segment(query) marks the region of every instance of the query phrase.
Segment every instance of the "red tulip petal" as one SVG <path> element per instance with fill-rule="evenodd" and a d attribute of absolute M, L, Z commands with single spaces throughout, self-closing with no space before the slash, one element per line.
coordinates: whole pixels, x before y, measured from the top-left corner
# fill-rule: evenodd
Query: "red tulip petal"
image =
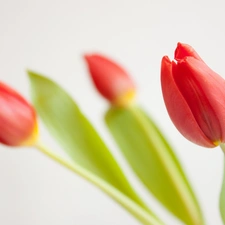
<path fill-rule="evenodd" d="M 181 134 L 189 140 L 199 145 L 207 147 L 216 147 L 205 135 L 200 128 L 193 115 L 188 105 L 182 95 L 175 82 L 173 78 L 172 71 L 172 64 L 168 57 L 164 56 L 162 60 L 161 73 L 161 82 L 163 95 L 166 106 L 170 117 L 173 122 L 178 130 L 179 130 Z"/>
<path fill-rule="evenodd" d="M 174 77 L 175 81 L 191 110 L 196 120 L 203 131 L 208 138 L 215 141 L 225 141 L 225 101 L 225 80 L 213 71 L 203 62 L 191 57 L 187 57 L 187 58 L 179 62 L 174 72 Z"/>
<path fill-rule="evenodd" d="M 17 146 L 22 144 L 28 140 L 33 133 L 36 127 L 36 116 L 33 107 L 28 104 L 19 94 L 9 87 L 4 84 L 0 82 L 0 104 L 1 108 L 0 113 L 0 142 L 7 145 L 13 146 Z"/>
<path fill-rule="evenodd" d="M 135 88 L 135 86 L 133 82 L 125 70 L 121 67 L 112 61 L 100 55 L 94 54 L 92 55 L 85 55 L 86 62 L 87 62 L 92 79 L 96 87 L 101 94 L 107 99 L 111 102 L 113 102 L 117 101 L 120 97 L 124 97 L 127 93 L 134 92 Z"/>
<path fill-rule="evenodd" d="M 187 44 L 179 43 L 178 42 L 177 47 L 175 51 L 175 55 L 174 58 L 178 61 L 183 59 L 188 56 L 194 57 L 195 59 L 202 60 L 195 50 L 189 45 Z"/>

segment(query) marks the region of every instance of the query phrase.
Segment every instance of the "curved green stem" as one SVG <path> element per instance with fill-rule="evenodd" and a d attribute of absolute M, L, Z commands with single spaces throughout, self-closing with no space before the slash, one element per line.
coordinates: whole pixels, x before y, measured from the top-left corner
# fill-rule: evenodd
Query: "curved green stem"
<path fill-rule="evenodd" d="M 72 163 L 67 160 L 64 159 L 60 156 L 56 154 L 52 151 L 46 148 L 41 142 L 37 142 L 35 145 L 36 148 L 43 153 L 55 161 L 72 171 L 84 178 L 90 182 L 95 185 L 107 194 L 128 211 L 137 219 L 143 224 L 146 225 L 163 225 L 163 223 L 155 218 L 154 216 L 150 215 L 147 211 L 143 210 L 140 206 L 133 201 L 118 190 L 97 176 L 77 164 Z"/>
<path fill-rule="evenodd" d="M 225 156 L 224 158 L 224 167 L 223 178 L 223 182 L 220 195 L 220 210 L 222 219 L 224 224 L 225 224 Z M 225 155 L 225 144 L 221 144 L 220 146 L 221 148 Z"/>

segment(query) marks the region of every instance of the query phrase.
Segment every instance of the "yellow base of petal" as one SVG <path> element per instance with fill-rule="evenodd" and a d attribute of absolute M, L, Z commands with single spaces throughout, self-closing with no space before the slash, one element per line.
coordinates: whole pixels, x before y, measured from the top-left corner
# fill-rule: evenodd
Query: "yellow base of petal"
<path fill-rule="evenodd" d="M 112 100 L 112 104 L 117 106 L 120 107 L 126 107 L 130 105 L 134 102 L 136 95 L 136 91 L 134 89 L 127 91 L 127 92 L 120 96 L 116 99 L 113 102 Z"/>
<path fill-rule="evenodd" d="M 36 122 L 34 126 L 33 132 L 32 133 L 27 140 L 26 140 L 19 145 L 21 146 L 32 146 L 37 142 L 39 135 L 38 123 Z"/>
<path fill-rule="evenodd" d="M 219 140 L 217 141 L 213 141 L 213 143 L 215 146 L 219 146 L 221 143 L 221 141 Z"/>

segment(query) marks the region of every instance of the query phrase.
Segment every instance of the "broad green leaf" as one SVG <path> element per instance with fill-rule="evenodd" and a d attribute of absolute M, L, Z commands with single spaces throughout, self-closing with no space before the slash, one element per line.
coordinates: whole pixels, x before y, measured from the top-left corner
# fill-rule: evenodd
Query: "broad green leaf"
<path fill-rule="evenodd" d="M 188 181 L 176 157 L 171 148 L 159 130 L 143 110 L 136 106 L 132 106 L 128 108 L 122 108 L 112 107 L 107 113 L 105 118 L 108 126 L 118 145 L 129 163 L 140 179 L 157 199 L 171 212 L 188 225 L 200 225 L 204 224 L 200 208 Z"/>
<path fill-rule="evenodd" d="M 224 225 L 225 223 L 225 157 L 224 159 L 224 167 L 223 178 L 223 182 L 220 195 L 220 211 L 223 222 Z M 225 155 L 225 144 L 222 144 L 220 145 Z"/>
<path fill-rule="evenodd" d="M 49 79 L 36 73 L 28 71 L 28 73 L 30 78 L 32 90 L 32 96 L 34 104 L 38 113 L 50 132 L 60 144 L 64 150 L 76 164 L 78 164 L 106 181 L 126 195 L 150 213 L 152 214 L 133 189 L 127 180 L 121 169 L 105 144 L 88 120 L 87 120 L 71 97 L 58 85 Z"/>

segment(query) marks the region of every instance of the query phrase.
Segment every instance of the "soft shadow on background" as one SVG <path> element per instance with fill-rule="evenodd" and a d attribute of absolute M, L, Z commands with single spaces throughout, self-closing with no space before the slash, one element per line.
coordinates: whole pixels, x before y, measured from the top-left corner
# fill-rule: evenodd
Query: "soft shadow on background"
<path fill-rule="evenodd" d="M 166 54 L 172 58 L 174 50 L 178 41 L 192 45 L 210 67 L 225 78 L 224 58 L 225 46 L 225 1 L 201 1 L 131 0 L 116 0 L 112 1 L 100 0 L 74 0 L 69 1 L 37 0 L 19 0 L 0 1 L 0 79 L 18 90 L 29 99 L 29 85 L 25 70 L 29 68 L 49 76 L 65 87 L 78 103 L 84 112 L 100 132 L 112 149 L 114 154 L 123 165 L 131 180 L 142 193 L 146 200 L 168 225 L 179 225 L 180 223 L 166 212 L 146 191 L 132 174 L 109 135 L 104 125 L 102 118 L 108 105 L 95 91 L 90 80 L 82 57 L 83 53 L 96 52 L 103 53 L 121 63 L 132 75 L 138 86 L 138 100 L 157 122 L 174 147 L 184 167 L 202 206 L 208 224 L 222 225 L 218 208 L 218 199 L 222 178 L 222 164 L 223 154 L 219 148 L 207 149 L 195 145 L 187 141 L 174 127 L 167 114 L 162 98 L 160 84 L 160 64 L 162 56 Z M 10 149 L 0 145 L 0 224 L 9 225 L 64 225 L 89 225 L 98 224 L 119 225 L 123 224 L 138 225 L 137 221 L 109 198 L 87 182 L 51 161 L 37 152 L 23 148 Z M 42 138 L 57 150 L 60 150 L 42 126 Z"/>

